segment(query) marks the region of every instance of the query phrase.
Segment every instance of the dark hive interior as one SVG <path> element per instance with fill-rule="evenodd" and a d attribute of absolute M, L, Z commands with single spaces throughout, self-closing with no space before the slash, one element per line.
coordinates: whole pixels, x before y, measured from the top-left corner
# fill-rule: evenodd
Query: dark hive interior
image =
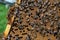
<path fill-rule="evenodd" d="M 11 29 L 7 38 L 6 38 L 6 40 L 60 40 L 60 0 L 21 0 L 21 3 L 20 4 L 19 3 L 17 7 L 13 6 L 10 8 L 10 10 L 9 9 L 8 20 L 10 20 L 10 18 L 14 15 L 15 15 L 15 17 Z M 17 14 L 16 13 L 17 13 Z M 16 15 L 15 14 L 16 14 Z"/>

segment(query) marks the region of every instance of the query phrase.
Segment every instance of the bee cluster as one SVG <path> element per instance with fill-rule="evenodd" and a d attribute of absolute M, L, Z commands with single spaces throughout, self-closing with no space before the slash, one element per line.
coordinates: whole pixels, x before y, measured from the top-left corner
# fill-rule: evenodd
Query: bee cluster
<path fill-rule="evenodd" d="M 56 0 L 22 0 L 20 5 L 19 3 L 17 7 L 14 6 L 12 7 L 11 8 L 8 15 L 8 20 L 10 20 L 10 19 L 14 14 L 15 16 L 15 17 L 10 31 L 8 37 L 7 36 L 6 40 L 60 40 L 60 1 Z M 15 14 L 16 14 L 17 15 L 15 15 Z"/>

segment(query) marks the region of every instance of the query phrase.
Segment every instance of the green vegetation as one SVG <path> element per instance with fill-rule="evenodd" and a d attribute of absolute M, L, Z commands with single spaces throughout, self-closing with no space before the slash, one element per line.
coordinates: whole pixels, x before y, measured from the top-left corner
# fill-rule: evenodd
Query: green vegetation
<path fill-rule="evenodd" d="M 0 33 L 3 33 L 6 27 L 7 23 L 7 16 L 8 8 L 4 7 L 6 6 L 2 4 L 0 4 Z"/>

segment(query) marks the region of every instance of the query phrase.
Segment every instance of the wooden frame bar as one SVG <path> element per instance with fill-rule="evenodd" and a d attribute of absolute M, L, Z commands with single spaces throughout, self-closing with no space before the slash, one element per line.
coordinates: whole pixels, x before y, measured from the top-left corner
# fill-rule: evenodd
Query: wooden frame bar
<path fill-rule="evenodd" d="M 13 23 L 15 16 L 14 16 L 11 18 L 12 19 L 7 21 L 11 23 L 7 24 L 6 28 L 3 34 L 4 34 L 4 38 L 6 38 L 7 37 L 9 32 L 11 28 L 11 24 Z M 16 0 L 16 3 L 19 4 L 20 4 L 21 0 Z"/>

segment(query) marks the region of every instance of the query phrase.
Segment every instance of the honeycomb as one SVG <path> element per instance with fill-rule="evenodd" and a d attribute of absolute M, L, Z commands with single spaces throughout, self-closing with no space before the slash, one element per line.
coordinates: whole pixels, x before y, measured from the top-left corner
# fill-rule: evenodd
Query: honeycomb
<path fill-rule="evenodd" d="M 21 0 L 21 3 L 19 4 L 16 5 L 18 6 L 13 5 L 10 9 L 8 15 L 8 20 L 9 22 L 11 18 L 14 14 L 15 16 L 13 23 L 11 24 L 11 28 L 7 38 L 4 40 L 60 40 L 60 0 Z"/>

